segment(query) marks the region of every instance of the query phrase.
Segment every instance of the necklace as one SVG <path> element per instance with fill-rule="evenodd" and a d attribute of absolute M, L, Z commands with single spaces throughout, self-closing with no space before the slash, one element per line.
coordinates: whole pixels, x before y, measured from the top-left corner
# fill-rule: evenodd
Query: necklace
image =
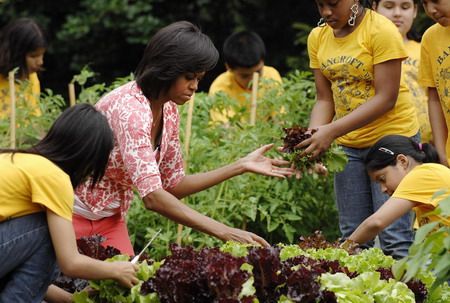
<path fill-rule="evenodd" d="M 152 124 L 152 128 L 154 127 L 160 122 L 163 115 L 163 111 L 161 109 L 161 111 L 156 117 L 156 119 L 154 115 L 153 117 L 154 117 Z"/>

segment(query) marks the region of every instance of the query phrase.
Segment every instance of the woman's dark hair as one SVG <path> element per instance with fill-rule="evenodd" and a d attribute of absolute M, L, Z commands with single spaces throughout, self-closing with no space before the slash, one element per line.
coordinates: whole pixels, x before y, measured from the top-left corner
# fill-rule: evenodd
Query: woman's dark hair
<path fill-rule="evenodd" d="M 25 150 L 1 150 L 0 152 L 27 153 L 40 155 L 51 161 L 69 175 L 73 188 L 77 187 L 89 177 L 91 177 L 91 189 L 100 181 L 104 174 L 107 166 L 109 155 L 114 145 L 114 136 L 106 118 L 91 105 L 87 104 L 77 104 L 64 111 L 53 123 L 45 137 L 32 147 Z"/>
<path fill-rule="evenodd" d="M 30 52 L 37 50 L 39 48 L 48 48 L 48 39 L 46 34 L 40 25 L 34 20 L 26 18 L 21 18 L 11 22 L 0 30 L 0 73 L 5 77 L 7 77 L 9 72 L 15 68 L 19 67 L 19 68 L 15 76 L 20 79 L 26 77 L 29 73 L 26 62 L 26 55 Z"/>
<path fill-rule="evenodd" d="M 240 67 L 245 68 L 251 68 L 258 64 L 260 61 L 265 59 L 266 53 L 265 43 L 257 33 L 250 31 L 242 31 L 231 34 L 225 41 L 223 47 L 224 62 L 228 64 L 232 68 Z"/>
<path fill-rule="evenodd" d="M 150 40 L 146 48 L 143 56 L 135 72 L 136 82 L 148 100 L 154 99 L 159 97 L 160 93 L 167 93 L 174 81 L 182 75 L 188 72 L 202 72 L 211 70 L 217 63 L 219 56 L 218 52 L 210 38 L 201 32 L 199 28 L 187 21 L 179 21 L 163 28 L 156 33 Z"/>
<path fill-rule="evenodd" d="M 414 26 L 412 26 L 406 35 L 409 40 L 413 40 L 419 42 L 420 42 L 422 37 L 421 36 L 415 29 Z M 416 5 L 419 9 L 418 0 L 413 0 L 414 5 Z M 374 0 L 371 2 L 375 2 L 377 5 L 378 7 L 380 0 Z"/>
<path fill-rule="evenodd" d="M 366 169 L 368 171 L 372 171 L 382 169 L 388 166 L 394 166 L 397 162 L 397 156 L 400 154 L 411 157 L 418 162 L 423 163 L 439 163 L 439 157 L 437 152 L 431 144 L 427 143 L 420 144 L 408 137 L 399 135 L 387 135 L 376 142 L 369 150 L 364 160 Z"/>

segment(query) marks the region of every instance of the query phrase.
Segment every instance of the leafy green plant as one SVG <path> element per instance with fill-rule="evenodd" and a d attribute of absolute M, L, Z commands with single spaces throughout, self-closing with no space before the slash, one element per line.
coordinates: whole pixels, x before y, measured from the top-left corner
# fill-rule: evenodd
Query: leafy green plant
<path fill-rule="evenodd" d="M 404 274 L 403 280 L 407 281 L 415 277 L 420 277 L 423 272 L 422 269 L 425 268 L 432 273 L 436 278 L 429 290 L 435 295 L 439 295 L 439 292 L 436 293 L 438 286 L 450 280 L 450 227 L 442 224 L 441 222 L 432 222 L 422 226 L 417 230 L 414 241 L 409 250 L 409 256 L 401 260 L 394 268 L 396 276 L 401 278 Z M 439 214 L 444 217 L 450 217 L 450 195 L 440 200 L 438 207 L 429 214 Z M 435 197 L 443 195 L 447 190 L 444 189 L 435 194 Z"/>
<path fill-rule="evenodd" d="M 37 101 L 38 109 L 34 108 L 33 103 L 29 97 L 32 96 L 31 89 L 31 83 L 27 80 L 24 81 L 18 80 L 19 85 L 16 91 L 16 113 L 15 117 L 16 123 L 16 148 L 25 148 L 29 147 L 43 137 L 55 119 L 62 111 L 62 109 L 66 104 L 62 96 L 53 94 L 51 90 L 47 89 L 39 96 L 33 96 Z M 9 115 L 0 121 L 0 148 L 9 148 L 11 143 L 11 128 L 10 126 L 12 117 Z M 9 90 L 1 91 L 0 98 L 4 98 L 5 96 L 9 96 Z"/>
<path fill-rule="evenodd" d="M 321 234 L 317 232 L 309 237 L 302 237 L 303 241 L 298 245 L 277 245 L 265 247 L 228 242 L 218 247 L 195 250 L 191 245 L 183 248 L 175 244 L 170 244 L 170 254 L 159 262 L 145 260 L 139 263 L 140 269 L 138 275 L 140 282 L 130 290 L 123 288 L 112 280 L 90 281 L 91 286 L 100 292 L 89 298 L 85 292 L 75 294 L 74 298 L 75 302 L 194 302 L 303 302 L 307 303 L 334 302 L 368 302 L 387 303 L 396 302 L 439 303 L 448 302 L 450 291 L 449 287 L 439 286 L 440 298 L 429 296 L 428 288 L 433 282 L 433 276 L 427 273 L 423 274 L 425 281 L 415 279 L 406 283 L 394 277 L 391 270 L 396 261 L 391 257 L 384 255 L 380 249 L 374 248 L 362 251 L 352 249 L 348 250 L 339 248 L 339 244 L 327 242 Z M 109 261 L 127 260 L 128 256 L 119 254 Z"/>
<path fill-rule="evenodd" d="M 327 150 L 325 152 L 323 156 L 313 159 L 312 158 L 312 153 L 305 156 L 301 156 L 302 153 L 306 148 L 295 149 L 295 147 L 303 141 L 311 137 L 317 130 L 317 129 L 308 130 L 307 126 L 299 127 L 297 124 L 292 127 L 283 129 L 286 135 L 283 138 L 283 149 L 288 155 L 288 160 L 298 169 L 307 169 L 312 167 L 318 163 L 325 165 L 330 172 L 337 172 L 342 171 L 347 163 L 347 157 L 342 148 L 335 143 Z"/>

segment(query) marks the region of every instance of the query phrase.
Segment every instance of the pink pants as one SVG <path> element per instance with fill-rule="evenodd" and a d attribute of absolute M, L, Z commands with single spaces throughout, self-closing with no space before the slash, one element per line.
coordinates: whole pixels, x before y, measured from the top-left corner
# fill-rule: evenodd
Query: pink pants
<path fill-rule="evenodd" d="M 88 237 L 98 233 L 107 239 L 101 244 L 105 247 L 109 245 L 114 247 L 119 250 L 123 254 L 128 254 L 130 257 L 135 255 L 129 236 L 127 229 L 126 222 L 119 213 L 111 217 L 107 217 L 99 220 L 90 220 L 76 214 L 73 214 L 73 224 L 76 236 L 77 239 L 83 236 Z"/>

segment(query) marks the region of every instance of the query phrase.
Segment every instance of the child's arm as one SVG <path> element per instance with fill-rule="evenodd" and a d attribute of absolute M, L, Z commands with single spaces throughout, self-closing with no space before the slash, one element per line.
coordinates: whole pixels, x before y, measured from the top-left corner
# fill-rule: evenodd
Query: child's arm
<path fill-rule="evenodd" d="M 73 302 L 72 300 L 73 294 L 66 291 L 54 285 L 50 285 L 46 293 L 44 298 L 47 303 L 69 303 Z"/>
<path fill-rule="evenodd" d="M 448 166 L 446 151 L 446 145 L 448 133 L 447 124 L 446 126 L 445 117 L 442 108 L 437 90 L 433 87 L 429 87 L 428 90 L 429 98 L 428 102 L 430 122 L 432 129 L 433 136 L 434 140 L 434 144 L 439 156 L 441 164 Z"/>
<path fill-rule="evenodd" d="M 322 125 L 329 124 L 333 119 L 335 114 L 333 94 L 331 88 L 331 84 L 327 78 L 323 75 L 319 69 L 313 69 L 316 89 L 316 99 L 317 99 L 310 116 L 310 120 L 309 129 L 314 128 Z"/>
<path fill-rule="evenodd" d="M 393 198 L 391 197 L 374 214 L 369 217 L 352 233 L 348 239 L 356 242 L 361 245 L 373 239 L 385 228 L 397 219 L 408 212 L 417 204 L 409 200 L 398 198 Z"/>
<path fill-rule="evenodd" d="M 136 276 L 136 271 L 139 267 L 129 262 L 110 262 L 100 261 L 80 254 L 77 249 L 75 234 L 72 223 L 68 220 L 47 209 L 47 219 L 50 233 L 58 263 L 63 273 L 68 276 L 73 277 L 92 280 L 110 279 L 114 279 L 122 285 L 130 288 L 139 282 Z"/>
<path fill-rule="evenodd" d="M 387 112 L 395 107 L 399 91 L 401 68 L 401 59 L 394 59 L 374 65 L 374 79 L 375 95 L 360 106 L 345 116 L 325 125 L 317 127 L 318 131 L 313 134 L 311 138 L 302 141 L 296 148 L 300 148 L 309 145 L 301 155 L 301 157 L 314 152 L 314 157 L 316 157 L 329 148 L 331 144 L 335 139 L 352 131 L 360 128 L 366 125 L 380 117 Z M 322 87 L 317 87 L 318 95 Z"/>

